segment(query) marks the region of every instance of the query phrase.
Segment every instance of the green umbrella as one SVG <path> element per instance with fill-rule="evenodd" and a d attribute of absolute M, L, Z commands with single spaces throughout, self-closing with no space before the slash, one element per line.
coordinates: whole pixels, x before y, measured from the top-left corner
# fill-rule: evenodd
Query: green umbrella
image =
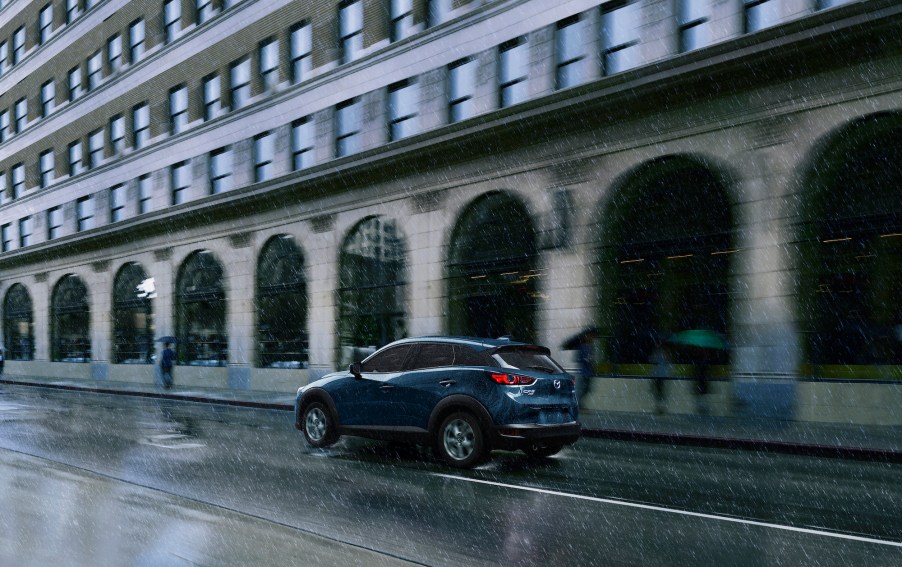
<path fill-rule="evenodd" d="M 717 333 L 711 330 L 699 329 L 693 329 L 691 330 L 685 330 L 672 335 L 668 341 L 673 344 L 678 345 L 708 349 L 726 350 L 728 346 L 725 340 Z"/>

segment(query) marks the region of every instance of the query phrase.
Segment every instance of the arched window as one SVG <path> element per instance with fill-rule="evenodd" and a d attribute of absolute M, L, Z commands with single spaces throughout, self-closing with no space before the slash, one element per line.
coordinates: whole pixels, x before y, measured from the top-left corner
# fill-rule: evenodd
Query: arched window
<path fill-rule="evenodd" d="M 535 312 L 539 296 L 538 280 L 544 275 L 537 269 L 536 233 L 529 213 L 519 200 L 505 193 L 493 193 L 480 198 L 469 206 L 460 217 L 452 235 L 449 263 L 449 329 L 451 334 L 485 337 L 510 336 L 517 340 L 532 342 L 536 340 Z"/>
<path fill-rule="evenodd" d="M 648 364 L 656 345 L 678 331 L 697 329 L 714 331 L 726 337 L 729 329 L 729 267 L 733 252 L 733 224 L 727 194 L 721 181 L 704 165 L 688 157 L 672 156 L 659 159 L 644 165 L 634 172 L 614 197 L 606 212 L 607 229 L 600 268 L 601 315 L 598 323 L 603 335 L 609 337 L 607 359 L 616 364 Z M 727 363 L 725 350 L 717 362 Z"/>
<path fill-rule="evenodd" d="M 91 361 L 90 311 L 86 286 L 78 276 L 71 274 L 62 278 L 57 284 L 53 292 L 51 306 L 51 360 L 58 362 L 87 362 Z"/>
<path fill-rule="evenodd" d="M 153 279 L 148 277 L 141 265 L 136 263 L 128 263 L 123 266 L 116 275 L 113 288 L 113 363 L 151 363 L 151 357 L 154 351 L 153 344 L 153 321 L 152 298 L 154 294 Z"/>
<path fill-rule="evenodd" d="M 395 221 L 381 217 L 373 217 L 360 222 L 345 239 L 340 258 L 338 299 L 340 312 L 338 321 L 341 351 L 339 359 L 342 366 L 392 341 L 406 336 L 406 314 L 405 301 L 406 293 L 405 240 Z"/>
<path fill-rule="evenodd" d="M 34 360 L 33 309 L 32 301 L 28 292 L 23 284 L 14 284 L 7 292 L 4 302 L 3 312 L 4 316 L 4 337 L 5 357 L 9 360 Z"/>
<path fill-rule="evenodd" d="M 303 254 L 291 235 L 278 235 L 268 241 L 259 258 L 257 274 L 257 320 L 258 364 L 263 367 L 298 368 L 305 367 L 308 359 L 307 304 Z"/>
<path fill-rule="evenodd" d="M 880 114 L 861 119 L 833 136 L 812 165 L 807 181 L 808 198 L 801 228 L 803 238 L 799 302 L 799 318 L 806 344 L 806 357 L 810 373 L 826 378 L 902 378 L 902 114 Z"/>
<path fill-rule="evenodd" d="M 202 250 L 191 254 L 182 265 L 179 271 L 176 288 L 176 309 L 177 331 L 176 357 L 179 364 L 203 366 L 226 366 L 228 359 L 228 338 L 226 330 L 226 301 L 223 284 L 223 269 L 210 250 Z"/>

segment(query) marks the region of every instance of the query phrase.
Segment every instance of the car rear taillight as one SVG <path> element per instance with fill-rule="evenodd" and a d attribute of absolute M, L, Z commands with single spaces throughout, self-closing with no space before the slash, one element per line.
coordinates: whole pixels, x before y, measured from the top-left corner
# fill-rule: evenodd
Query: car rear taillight
<path fill-rule="evenodd" d="M 510 386 L 526 386 L 534 384 L 537 380 L 535 378 L 506 373 L 490 373 L 490 377 L 498 384 Z"/>

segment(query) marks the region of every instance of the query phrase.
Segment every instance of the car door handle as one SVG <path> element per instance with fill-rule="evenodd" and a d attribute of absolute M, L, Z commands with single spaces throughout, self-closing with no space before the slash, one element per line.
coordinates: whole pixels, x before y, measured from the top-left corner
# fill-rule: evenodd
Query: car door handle
<path fill-rule="evenodd" d="M 444 387 L 448 387 L 453 385 L 456 384 L 456 381 L 451 379 L 447 379 L 439 382 L 440 385 Z"/>
<path fill-rule="evenodd" d="M 396 386 L 387 384 L 386 385 L 382 385 L 379 389 L 384 392 L 387 392 L 395 388 L 395 387 Z"/>

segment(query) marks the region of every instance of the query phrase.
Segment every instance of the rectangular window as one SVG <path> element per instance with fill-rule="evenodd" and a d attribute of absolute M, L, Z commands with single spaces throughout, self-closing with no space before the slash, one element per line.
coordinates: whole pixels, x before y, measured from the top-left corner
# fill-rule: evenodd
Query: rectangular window
<path fill-rule="evenodd" d="M 476 114 L 476 110 L 473 100 L 473 96 L 476 91 L 476 59 L 467 59 L 453 62 L 448 68 L 448 113 L 450 122 L 457 122 L 470 118 Z"/>
<path fill-rule="evenodd" d="M 305 23 L 301 23 L 292 28 L 290 36 L 291 79 L 292 83 L 297 83 L 305 79 L 312 69 L 312 35 L 311 26 Z"/>
<path fill-rule="evenodd" d="M 389 137 L 392 142 L 418 133 L 418 119 L 419 91 L 417 82 L 408 80 L 389 86 L 388 99 L 389 129 Z"/>
<path fill-rule="evenodd" d="M 80 15 L 81 11 L 79 3 L 79 0 L 66 0 L 66 22 L 71 24 Z"/>
<path fill-rule="evenodd" d="M 203 83 L 204 120 L 210 120 L 223 114 L 223 107 L 221 101 L 221 84 L 220 77 L 215 74 L 204 78 Z"/>
<path fill-rule="evenodd" d="M 363 4 L 361 0 L 345 0 L 339 6 L 339 46 L 341 50 L 341 63 L 346 63 L 358 58 L 363 49 Z"/>
<path fill-rule="evenodd" d="M 125 219 L 126 196 L 126 187 L 120 184 L 115 186 L 110 189 L 109 204 L 110 202 L 110 222 L 114 223 Z"/>
<path fill-rule="evenodd" d="M 314 165 L 314 155 L 315 139 L 314 122 L 309 116 L 296 121 L 292 125 L 292 152 L 293 170 L 300 170 Z"/>
<path fill-rule="evenodd" d="M 23 97 L 17 101 L 14 106 L 14 113 L 15 131 L 18 133 L 23 132 L 27 125 L 27 98 Z"/>
<path fill-rule="evenodd" d="M 361 147 L 362 107 L 361 103 L 356 99 L 349 100 L 336 106 L 336 152 L 338 157 L 345 156 L 360 151 Z"/>
<path fill-rule="evenodd" d="M 254 182 L 261 182 L 273 178 L 273 164 L 275 152 L 275 136 L 271 133 L 265 133 L 254 137 Z"/>
<path fill-rule="evenodd" d="M 712 41 L 712 0 L 680 0 L 678 7 L 679 35 L 679 46 L 680 52 L 687 52 L 709 45 Z"/>
<path fill-rule="evenodd" d="M 196 21 L 197 25 L 200 25 L 211 19 L 216 13 L 212 0 L 196 0 Z"/>
<path fill-rule="evenodd" d="M 9 111 L 5 110 L 0 113 L 0 142 L 4 142 L 9 138 L 11 134 L 10 123 L 10 118 Z"/>
<path fill-rule="evenodd" d="M 51 79 L 43 84 L 41 87 L 41 113 L 42 117 L 47 117 L 52 113 L 55 107 L 55 82 Z"/>
<path fill-rule="evenodd" d="M 443 22 L 448 20 L 452 9 L 452 0 L 426 0 L 426 11 L 427 27 L 432 27 L 438 25 Z"/>
<path fill-rule="evenodd" d="M 52 4 L 47 4 L 39 11 L 38 30 L 38 42 L 42 45 L 48 41 L 52 33 L 53 21 L 53 8 Z"/>
<path fill-rule="evenodd" d="M 47 236 L 48 240 L 56 239 L 62 235 L 63 219 L 63 212 L 61 207 L 57 206 L 52 208 L 47 211 Z"/>
<path fill-rule="evenodd" d="M 504 108 L 526 100 L 528 96 L 528 85 L 529 55 L 528 46 L 523 38 L 518 38 L 501 45 L 499 49 L 499 92 L 500 106 Z"/>
<path fill-rule="evenodd" d="M 132 112 L 133 116 L 133 146 L 136 150 L 143 147 L 150 141 L 150 119 L 149 106 L 145 103 L 134 107 Z"/>
<path fill-rule="evenodd" d="M 781 18 L 781 2 L 778 0 L 744 0 L 745 18 L 745 33 L 752 33 L 775 25 L 779 23 Z"/>
<path fill-rule="evenodd" d="M 75 100 L 83 94 L 82 85 L 81 70 L 80 66 L 76 66 L 68 72 L 68 100 L 71 102 Z"/>
<path fill-rule="evenodd" d="M 210 153 L 209 166 L 210 190 L 212 194 L 216 194 L 228 191 L 233 188 L 232 173 L 232 153 L 230 148 L 221 148 Z"/>
<path fill-rule="evenodd" d="M 26 187 L 25 186 L 25 169 L 24 164 L 20 163 L 15 165 L 11 168 L 12 190 L 13 199 L 17 199 L 24 195 Z"/>
<path fill-rule="evenodd" d="M 188 94 L 187 87 L 183 85 L 171 89 L 169 95 L 170 129 L 171 134 L 177 134 L 185 130 L 188 124 Z"/>
<path fill-rule="evenodd" d="M 107 40 L 107 56 L 110 73 L 115 73 L 119 71 L 123 65 L 122 52 L 122 40 L 121 36 L 117 34 Z"/>
<path fill-rule="evenodd" d="M 250 80 L 251 76 L 250 69 L 250 60 L 246 59 L 232 64 L 230 68 L 230 102 L 232 110 L 236 110 L 246 105 L 250 97 Z"/>
<path fill-rule="evenodd" d="M 92 196 L 80 197 L 76 202 L 77 230 L 79 232 L 94 228 L 94 200 Z"/>
<path fill-rule="evenodd" d="M 7 179 L 5 171 L 0 171 L 0 205 L 10 202 L 11 199 L 7 193 Z"/>
<path fill-rule="evenodd" d="M 12 65 L 16 65 L 24 57 L 25 51 L 25 27 L 18 27 L 13 34 L 13 38 Z"/>
<path fill-rule="evenodd" d="M 151 175 L 145 175 L 138 178 L 138 214 L 144 214 L 152 211 L 152 190 Z"/>
<path fill-rule="evenodd" d="M 39 158 L 40 180 L 40 188 L 47 188 L 53 182 L 54 174 L 54 153 L 52 148 L 41 153 Z"/>
<path fill-rule="evenodd" d="M 31 216 L 26 216 L 26 217 L 19 219 L 18 226 L 19 224 L 19 247 L 24 247 L 29 246 L 32 242 L 32 235 L 33 225 Z"/>
<path fill-rule="evenodd" d="M 187 200 L 188 193 L 191 181 L 191 176 L 188 162 L 181 162 L 170 166 L 171 205 L 177 205 L 183 203 Z"/>
<path fill-rule="evenodd" d="M 101 51 L 98 51 L 87 60 L 87 87 L 89 91 L 95 89 L 100 83 L 102 76 L 102 55 Z"/>
<path fill-rule="evenodd" d="M 261 43 L 259 47 L 259 66 L 261 83 L 265 91 L 273 92 L 278 82 L 278 71 L 279 57 L 278 40 L 270 39 Z"/>
<path fill-rule="evenodd" d="M 557 24 L 556 51 L 556 89 L 562 89 L 582 84 L 588 80 L 587 55 L 588 35 L 588 25 L 586 20 L 577 15 L 561 21 Z"/>
<path fill-rule="evenodd" d="M 124 153 L 125 149 L 125 120 L 122 115 L 118 115 L 110 119 L 109 126 L 109 134 L 111 149 L 114 155 L 120 155 Z"/>
<path fill-rule="evenodd" d="M 175 40 L 181 28 L 181 0 L 170 0 L 164 3 L 164 17 L 165 39 L 165 43 L 170 43 Z"/>
<path fill-rule="evenodd" d="M 74 176 L 79 174 L 84 171 L 82 149 L 82 144 L 80 141 L 76 141 L 69 144 L 68 148 L 69 168 L 69 175 Z"/>
<path fill-rule="evenodd" d="M 7 71 L 7 64 L 9 55 L 8 48 L 8 43 L 4 41 L 5 42 L 0 43 L 0 77 Z"/>
<path fill-rule="evenodd" d="M 133 64 L 140 60 L 145 52 L 145 26 L 143 18 L 131 23 L 129 27 L 129 61 Z"/>
<path fill-rule="evenodd" d="M 13 242 L 12 228 L 11 223 L 5 223 L 0 228 L 0 240 L 2 240 L 2 251 L 5 252 L 12 250 Z"/>
<path fill-rule="evenodd" d="M 398 41 L 412 34 L 414 21 L 413 20 L 413 0 L 390 0 L 390 16 L 391 20 L 390 39 L 393 42 Z"/>
<path fill-rule="evenodd" d="M 632 2 L 614 4 L 613 8 L 602 10 L 602 62 L 605 75 L 611 75 L 638 66 L 640 62 L 639 37 L 638 32 L 641 20 L 641 13 L 639 4 Z"/>
<path fill-rule="evenodd" d="M 89 134 L 88 139 L 88 150 L 89 148 L 88 165 L 89 168 L 95 168 L 102 163 L 104 156 L 104 133 L 102 129 L 99 129 Z"/>

